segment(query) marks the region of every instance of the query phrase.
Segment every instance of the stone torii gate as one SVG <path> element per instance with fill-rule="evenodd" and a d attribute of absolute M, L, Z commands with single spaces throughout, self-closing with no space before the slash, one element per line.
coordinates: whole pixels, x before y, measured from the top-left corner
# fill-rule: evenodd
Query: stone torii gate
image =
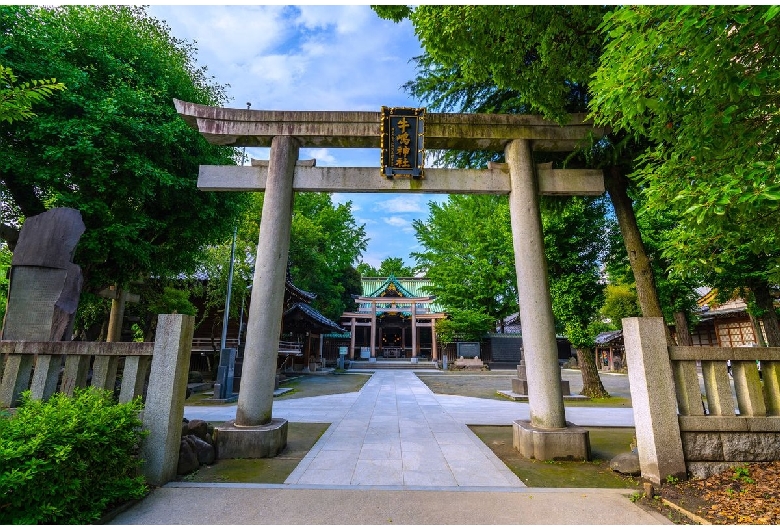
<path fill-rule="evenodd" d="M 275 455 L 286 445 L 287 421 L 272 417 L 273 390 L 289 245 L 293 191 L 395 193 L 506 194 L 509 200 L 528 387 L 530 422 L 515 421 L 515 445 L 524 456 L 536 458 L 590 458 L 588 432 L 567 423 L 560 385 L 560 374 L 539 207 L 539 194 L 580 195 L 599 195 L 605 192 L 601 170 L 562 170 L 534 162 L 533 152 L 570 152 L 592 135 L 604 134 L 585 121 L 585 115 L 572 115 L 569 125 L 563 126 L 529 115 L 471 114 L 426 114 L 424 148 L 504 151 L 506 164 L 492 164 L 486 170 L 425 169 L 424 179 L 383 177 L 378 168 L 316 167 L 314 161 L 297 161 L 300 147 L 380 148 L 380 112 L 266 111 L 212 107 L 174 100 L 177 112 L 212 144 L 240 147 L 271 147 L 267 166 L 200 166 L 198 188 L 209 191 L 265 191 L 247 332 L 242 380 L 235 421 L 219 429 L 217 447 L 222 456 L 262 457 Z"/>

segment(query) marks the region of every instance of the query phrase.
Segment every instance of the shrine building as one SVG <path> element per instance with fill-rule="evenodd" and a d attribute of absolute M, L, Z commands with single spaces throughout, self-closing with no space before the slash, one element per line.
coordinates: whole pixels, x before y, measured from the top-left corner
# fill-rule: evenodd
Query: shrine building
<path fill-rule="evenodd" d="M 355 298 L 357 310 L 353 312 L 345 312 L 340 319 L 341 326 L 350 332 L 349 358 L 372 361 L 381 358 L 410 359 L 413 364 L 420 358 L 434 361 L 438 359 L 435 326 L 436 320 L 447 317 L 433 297 L 425 292 L 431 284 L 430 280 L 423 278 L 400 278 L 390 275 L 389 277 L 373 278 L 366 277 L 362 279 L 363 293 Z"/>

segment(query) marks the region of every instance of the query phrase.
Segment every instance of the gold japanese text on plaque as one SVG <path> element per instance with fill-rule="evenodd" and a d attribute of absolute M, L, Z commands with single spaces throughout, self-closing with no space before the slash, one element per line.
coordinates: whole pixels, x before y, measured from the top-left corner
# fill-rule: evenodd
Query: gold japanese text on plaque
<path fill-rule="evenodd" d="M 423 168 L 424 164 L 424 126 L 425 108 L 382 107 L 381 112 L 381 171 L 383 176 L 391 179 L 397 176 L 407 176 L 416 179 L 424 178 Z"/>

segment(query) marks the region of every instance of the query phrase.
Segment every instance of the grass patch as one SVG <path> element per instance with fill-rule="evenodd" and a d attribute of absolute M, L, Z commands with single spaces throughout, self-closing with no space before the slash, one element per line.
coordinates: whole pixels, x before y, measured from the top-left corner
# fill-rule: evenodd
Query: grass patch
<path fill-rule="evenodd" d="M 204 466 L 181 480 L 202 483 L 241 483 L 282 484 L 330 425 L 326 423 L 288 423 L 288 440 L 285 449 L 277 456 L 273 458 L 251 459 L 226 459 L 220 460 L 209 466 Z"/>
<path fill-rule="evenodd" d="M 608 398 L 592 398 L 588 400 L 576 401 L 565 401 L 565 407 L 601 407 L 624 408 L 629 408 L 632 406 L 630 398 L 618 397 L 613 396 Z"/>
<path fill-rule="evenodd" d="M 280 382 L 280 387 L 293 389 L 293 391 L 274 398 L 275 400 L 294 399 L 305 397 L 313 397 L 318 396 L 359 392 L 372 375 L 368 374 L 346 373 L 332 373 L 327 375 L 307 376 L 300 376 Z"/>
<path fill-rule="evenodd" d="M 609 468 L 609 461 L 618 454 L 629 451 L 636 431 L 632 428 L 588 428 L 593 460 L 589 462 L 579 461 L 540 461 L 523 457 L 513 446 L 512 426 L 469 426 L 472 431 L 496 454 L 523 483 L 530 487 L 557 488 L 635 488 L 639 485 L 635 479 L 616 473 Z"/>
<path fill-rule="evenodd" d="M 293 399 L 345 393 L 358 392 L 369 379 L 371 374 L 341 373 L 332 373 L 323 375 L 309 376 L 304 375 L 298 376 L 293 376 L 280 382 L 280 388 L 292 388 L 292 391 L 282 395 L 274 397 L 274 400 Z M 185 405 L 190 406 L 235 406 L 237 402 L 225 403 L 219 403 L 209 400 L 213 395 L 213 390 L 193 394 L 186 400 Z"/>

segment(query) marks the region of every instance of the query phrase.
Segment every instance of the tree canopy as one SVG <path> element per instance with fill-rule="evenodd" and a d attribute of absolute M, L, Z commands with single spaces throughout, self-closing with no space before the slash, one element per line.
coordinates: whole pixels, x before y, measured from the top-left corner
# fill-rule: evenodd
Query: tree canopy
<path fill-rule="evenodd" d="M 225 104 L 225 91 L 194 64 L 195 46 L 172 37 L 167 25 L 149 16 L 143 8 L 127 6 L 73 6 L 45 7 L 0 5 L 0 62 L 25 84 L 42 77 L 55 78 L 68 88 L 37 102 L 35 119 L 0 123 L 0 197 L 3 203 L 3 234 L 11 240 L 24 219 L 54 207 L 71 207 L 80 210 L 87 229 L 79 244 L 75 258 L 85 274 L 85 286 L 92 289 L 115 283 L 122 285 L 143 275 L 170 276 L 195 268 L 203 247 L 228 235 L 247 199 L 244 193 L 204 193 L 195 188 L 199 164 L 233 164 L 234 150 L 210 144 L 178 117 L 172 102 L 174 98 L 212 105 Z"/>
<path fill-rule="evenodd" d="M 359 263 L 356 270 L 364 277 L 389 277 L 391 274 L 397 277 L 413 277 L 415 273 L 414 268 L 404 264 L 403 258 L 395 257 L 386 257 L 380 264 L 378 269 L 364 262 Z"/>
<path fill-rule="evenodd" d="M 415 220 L 413 226 L 423 250 L 411 253 L 419 269 L 426 271 L 426 276 L 433 283 L 427 289 L 448 312 L 456 324 L 454 332 L 463 331 L 476 336 L 494 330 L 496 324 L 517 310 L 516 278 L 508 202 L 504 196 L 452 195 L 442 204 L 429 202 L 430 212 L 426 220 Z"/>
<path fill-rule="evenodd" d="M 64 84 L 56 82 L 56 79 L 42 80 L 35 80 L 19 84 L 11 68 L 0 65 L 0 121 L 10 122 L 29 119 L 36 115 L 32 111 L 33 104 L 43 100 L 57 91 L 65 88 Z"/>
<path fill-rule="evenodd" d="M 780 148 L 780 28 L 777 24 L 779 6 L 625 6 L 607 15 L 601 27 L 606 43 L 591 86 L 595 95 L 591 103 L 595 120 L 649 140 L 651 146 L 639 156 L 636 176 L 646 188 L 647 208 L 676 212 L 680 221 L 663 253 L 678 273 L 687 274 L 721 266 L 722 260 L 738 260 L 740 255 L 726 252 L 737 247 L 757 253 L 773 254 L 776 250 L 777 213 L 780 208 Z M 777 257 L 768 261 L 767 273 L 780 279 L 780 262 Z"/>
<path fill-rule="evenodd" d="M 317 294 L 312 305 L 330 319 L 338 319 L 344 311 L 354 306 L 352 295 L 362 292 L 361 278 L 354 266 L 367 247 L 365 227 L 357 224 L 352 215 L 350 202 L 334 205 L 328 194 L 296 192 L 294 201 L 289 256 L 289 271 L 295 287 Z M 260 193 L 249 194 L 251 203 L 237 224 L 235 260 L 230 312 L 232 317 L 238 317 L 242 303 L 249 297 L 260 227 L 264 195 Z M 232 236 L 207 249 L 207 256 L 196 275 L 190 278 L 192 284 L 206 277 L 203 294 L 206 301 L 205 314 L 199 315 L 199 319 L 224 312 L 232 240 Z"/>

